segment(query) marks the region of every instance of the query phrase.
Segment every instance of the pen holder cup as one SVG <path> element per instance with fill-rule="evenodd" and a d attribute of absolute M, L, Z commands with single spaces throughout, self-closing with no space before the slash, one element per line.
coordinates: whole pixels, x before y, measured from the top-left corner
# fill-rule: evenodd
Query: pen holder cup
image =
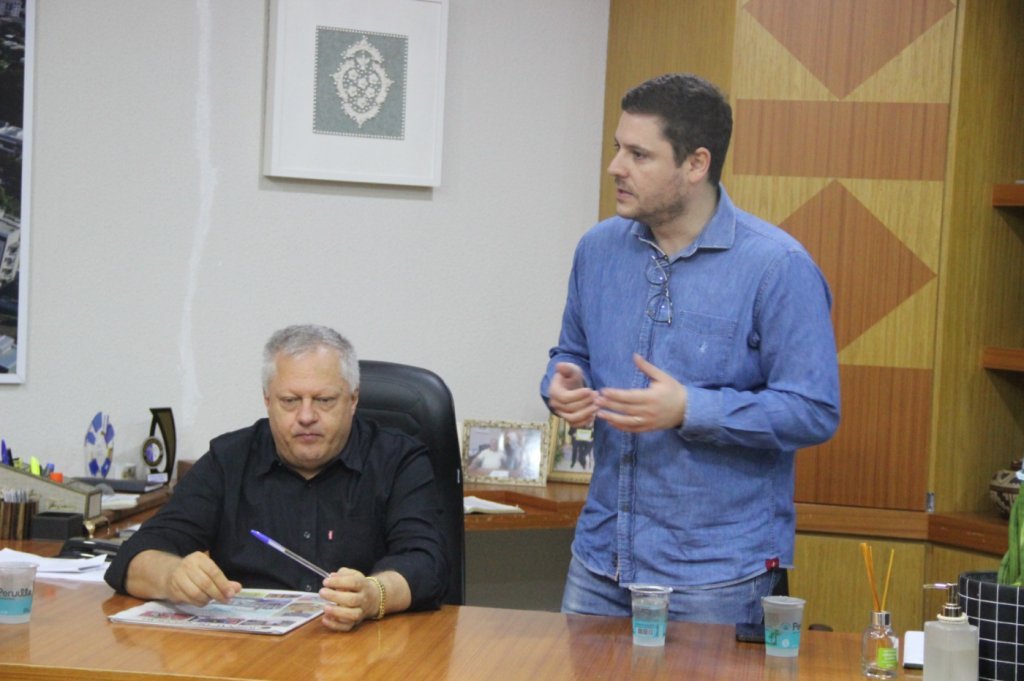
<path fill-rule="evenodd" d="M 30 538 L 32 519 L 36 514 L 38 501 L 28 501 L 26 502 L 0 502 L 0 540 L 25 540 Z"/>
<path fill-rule="evenodd" d="M 83 528 L 84 519 L 82 513 L 64 512 L 44 512 L 36 514 L 32 519 L 31 526 L 31 539 L 44 539 L 63 540 L 84 535 Z"/>

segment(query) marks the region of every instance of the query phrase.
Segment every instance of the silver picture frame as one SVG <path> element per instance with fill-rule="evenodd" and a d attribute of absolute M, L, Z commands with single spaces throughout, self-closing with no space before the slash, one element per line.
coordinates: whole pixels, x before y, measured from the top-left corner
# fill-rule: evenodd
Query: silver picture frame
<path fill-rule="evenodd" d="M 492 485 L 530 486 L 545 486 L 548 469 L 548 424 L 505 421 L 471 420 L 463 421 L 463 442 L 462 453 L 464 482 Z"/>

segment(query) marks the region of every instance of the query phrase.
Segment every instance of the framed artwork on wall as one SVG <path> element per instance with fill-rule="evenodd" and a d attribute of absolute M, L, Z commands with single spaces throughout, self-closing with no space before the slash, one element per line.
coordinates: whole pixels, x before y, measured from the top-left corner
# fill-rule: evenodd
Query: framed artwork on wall
<path fill-rule="evenodd" d="M 32 118 L 35 6 L 36 0 L 17 0 L 0 4 L 0 29 L 5 38 L 0 46 L 0 140 L 0 383 L 24 383 L 26 374 L 29 218 L 31 198 Z"/>
<path fill-rule="evenodd" d="M 594 467 L 593 446 L 593 428 L 572 428 L 560 417 L 552 415 L 549 424 L 550 442 L 548 480 L 589 484 Z"/>
<path fill-rule="evenodd" d="M 440 182 L 445 80 L 448 0 L 307 0 L 300 2 L 270 1 L 267 71 L 264 171 L 267 176 L 399 185 L 439 186 Z"/>
<path fill-rule="evenodd" d="M 463 426 L 463 444 L 462 453 L 465 482 L 504 485 L 542 486 L 546 485 L 548 444 L 548 425 L 541 423 L 523 423 L 508 421 L 465 420 Z"/>

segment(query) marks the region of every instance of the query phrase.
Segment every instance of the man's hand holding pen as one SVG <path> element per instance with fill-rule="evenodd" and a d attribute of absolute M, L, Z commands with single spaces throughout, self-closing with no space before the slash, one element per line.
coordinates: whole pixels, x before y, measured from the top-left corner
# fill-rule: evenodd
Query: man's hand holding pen
<path fill-rule="evenodd" d="M 411 594 L 408 583 L 397 571 L 387 571 L 375 575 L 367 576 L 357 570 L 342 567 L 334 573 L 330 573 L 257 530 L 251 530 L 251 534 L 264 544 L 280 552 L 324 578 L 323 585 L 319 592 L 320 598 L 334 605 L 326 605 L 322 621 L 324 625 L 335 631 L 349 631 L 366 618 L 381 619 L 388 611 L 402 611 L 408 608 L 411 602 Z"/>
<path fill-rule="evenodd" d="M 349 631 L 365 619 L 371 619 L 377 616 L 380 610 L 382 592 L 375 581 L 365 576 L 357 570 L 346 568 L 341 568 L 323 580 L 324 587 L 319 592 L 320 597 L 332 605 L 325 606 L 322 620 L 324 625 L 333 630 L 340 631 Z"/>

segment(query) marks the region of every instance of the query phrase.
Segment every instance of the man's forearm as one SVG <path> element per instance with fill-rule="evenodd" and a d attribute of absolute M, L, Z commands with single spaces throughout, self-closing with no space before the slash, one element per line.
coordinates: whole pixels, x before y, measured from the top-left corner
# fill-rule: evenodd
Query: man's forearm
<path fill-rule="evenodd" d="M 155 550 L 147 550 L 141 552 L 133 558 L 128 567 L 125 582 L 125 589 L 129 594 L 138 598 L 149 599 L 168 599 L 169 595 L 168 586 L 170 576 L 183 559 L 177 555 Z"/>

